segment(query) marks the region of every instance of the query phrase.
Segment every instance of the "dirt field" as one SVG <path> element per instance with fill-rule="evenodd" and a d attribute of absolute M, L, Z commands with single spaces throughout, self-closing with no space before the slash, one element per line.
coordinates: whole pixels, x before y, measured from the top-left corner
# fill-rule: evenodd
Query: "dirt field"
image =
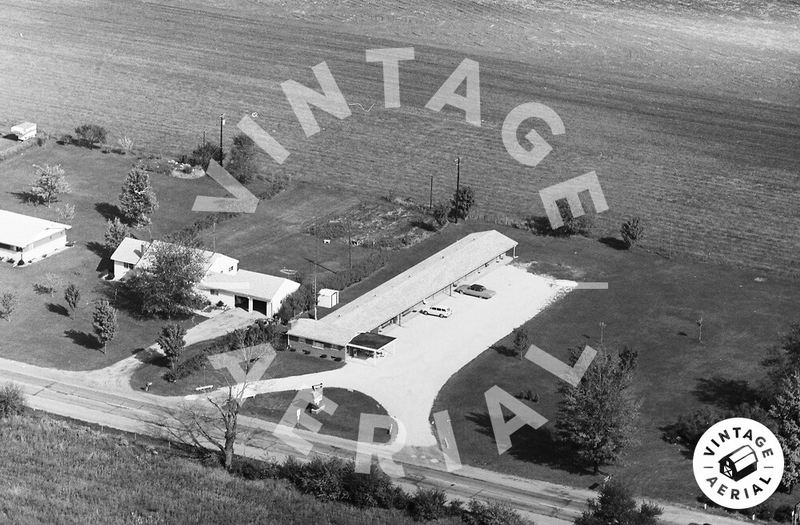
<path fill-rule="evenodd" d="M 279 139 L 292 155 L 275 172 L 373 194 L 398 193 L 426 201 L 431 173 L 437 199 L 452 192 L 455 156 L 462 156 L 462 181 L 477 188 L 478 214 L 542 215 L 538 189 L 596 169 L 611 209 L 602 215 L 597 234 L 614 233 L 623 217 L 640 214 L 648 223 L 647 247 L 666 253 L 689 253 L 703 259 L 799 272 L 800 220 L 797 210 L 800 113 L 798 6 L 787 3 L 711 2 L 698 9 L 665 1 L 648 8 L 632 2 L 453 2 L 363 2 L 239 0 L 116 3 L 97 10 L 77 1 L 19 4 L 3 0 L 0 60 L 5 73 L 0 81 L 0 124 L 32 119 L 45 129 L 64 133 L 83 121 L 100 122 L 118 135 L 129 134 L 138 144 L 169 152 L 194 145 L 205 130 L 213 137 L 219 112 L 231 115 L 224 137 L 228 143 L 241 116 L 258 112 L 257 122 Z M 536 124 L 555 149 L 537 168 L 522 167 L 507 154 L 500 139 L 500 125 L 511 107 L 532 100 L 551 106 L 565 122 L 566 134 L 555 138 Z M 310 67 L 325 59 L 348 102 L 354 114 L 343 121 L 316 111 L 323 132 L 306 140 L 278 85 L 287 78 L 316 86 Z M 465 125 L 462 111 L 447 108 L 440 114 L 424 108 L 426 102 L 465 56 L 480 62 L 481 71 L 482 127 Z M 384 109 L 381 67 L 363 61 L 366 48 L 414 45 L 417 59 L 401 66 L 401 109 Z"/>

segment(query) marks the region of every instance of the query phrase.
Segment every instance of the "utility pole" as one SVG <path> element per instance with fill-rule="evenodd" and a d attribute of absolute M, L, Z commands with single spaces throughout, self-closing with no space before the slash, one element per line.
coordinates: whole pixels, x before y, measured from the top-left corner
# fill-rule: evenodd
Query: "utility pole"
<path fill-rule="evenodd" d="M 460 185 L 460 157 L 457 157 L 457 180 L 455 197 L 454 201 L 455 207 L 454 205 L 455 211 L 455 223 L 458 224 L 459 207 L 459 203 L 460 197 L 459 193 Z"/>
<path fill-rule="evenodd" d="M 219 162 L 222 166 L 223 158 L 223 125 L 225 124 L 224 113 L 219 115 L 220 120 L 219 143 Z"/>
<path fill-rule="evenodd" d="M 314 319 L 317 320 L 317 305 L 318 301 L 317 288 L 317 263 L 319 256 L 319 240 L 315 235 L 315 250 L 314 273 L 313 291 L 314 311 Z"/>
<path fill-rule="evenodd" d="M 430 190 L 429 209 L 429 213 L 433 212 L 432 211 L 433 201 L 433 176 L 431 173 L 430 180 Z"/>
<path fill-rule="evenodd" d="M 352 247 L 353 243 L 352 236 L 352 222 L 348 217 L 347 221 L 348 237 L 348 264 L 349 264 L 348 268 L 352 270 Z"/>

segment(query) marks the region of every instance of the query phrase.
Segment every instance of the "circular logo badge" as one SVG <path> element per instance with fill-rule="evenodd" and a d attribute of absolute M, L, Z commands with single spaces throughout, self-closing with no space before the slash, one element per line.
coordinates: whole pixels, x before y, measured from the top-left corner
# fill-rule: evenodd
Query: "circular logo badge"
<path fill-rule="evenodd" d="M 720 506 L 732 509 L 743 509 L 753 507 L 766 501 L 778 488 L 783 474 L 784 458 L 781 446 L 775 435 L 761 423 L 745 418 L 732 418 L 718 422 L 708 429 L 700 439 L 694 451 L 693 468 L 696 481 L 703 492 L 709 499 Z"/>

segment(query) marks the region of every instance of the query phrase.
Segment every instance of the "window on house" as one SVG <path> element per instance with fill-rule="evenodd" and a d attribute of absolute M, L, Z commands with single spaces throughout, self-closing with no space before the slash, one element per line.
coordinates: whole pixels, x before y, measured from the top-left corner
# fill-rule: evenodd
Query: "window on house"
<path fill-rule="evenodd" d="M 134 264 L 130 263 L 123 263 L 124 268 L 127 269 L 132 269 L 134 268 Z"/>
<path fill-rule="evenodd" d="M 213 289 L 210 290 L 210 295 L 215 296 L 219 295 L 219 290 Z"/>

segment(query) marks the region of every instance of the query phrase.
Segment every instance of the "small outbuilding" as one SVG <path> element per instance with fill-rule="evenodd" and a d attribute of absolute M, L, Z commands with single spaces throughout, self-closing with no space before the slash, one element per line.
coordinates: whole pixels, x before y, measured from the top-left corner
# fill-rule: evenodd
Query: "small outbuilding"
<path fill-rule="evenodd" d="M 17 136 L 18 141 L 25 141 L 36 136 L 37 130 L 37 124 L 30 122 L 23 122 L 23 123 L 16 125 L 11 128 L 11 133 Z"/>
<path fill-rule="evenodd" d="M 332 308 L 336 306 L 339 302 L 339 290 L 329 289 L 325 289 L 321 289 L 318 293 L 317 306 L 325 308 Z"/>
<path fill-rule="evenodd" d="M 68 225 L 7 211 L 0 209 L 0 259 L 17 264 L 21 261 L 28 263 L 45 258 L 66 248 L 67 244 L 67 231 L 72 227 Z"/>

